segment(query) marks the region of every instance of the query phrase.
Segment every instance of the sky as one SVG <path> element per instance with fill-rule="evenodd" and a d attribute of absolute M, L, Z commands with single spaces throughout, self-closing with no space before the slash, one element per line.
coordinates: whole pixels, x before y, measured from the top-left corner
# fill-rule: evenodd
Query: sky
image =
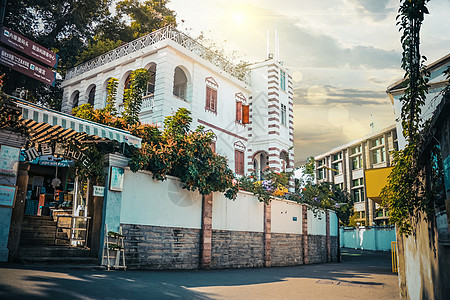
<path fill-rule="evenodd" d="M 269 31 L 270 52 L 274 52 L 275 29 L 279 37 L 279 57 L 292 74 L 294 82 L 294 128 L 295 162 L 303 161 L 308 157 L 320 154 L 370 133 L 382 129 L 395 123 L 393 109 L 385 91 L 389 85 L 402 78 L 400 34 L 395 21 L 399 0 L 281 0 L 277 1 L 269 0 L 171 0 L 168 6 L 176 12 L 179 29 L 186 31 L 193 37 L 203 32 L 217 43 L 222 43 L 227 51 L 237 51 L 240 58 L 250 62 L 264 61 L 267 56 L 267 32 Z M 426 16 L 421 33 L 421 50 L 430 63 L 450 53 L 450 0 L 431 0 L 428 5 L 430 14 Z M 372 121 L 375 128 L 369 127 Z"/>

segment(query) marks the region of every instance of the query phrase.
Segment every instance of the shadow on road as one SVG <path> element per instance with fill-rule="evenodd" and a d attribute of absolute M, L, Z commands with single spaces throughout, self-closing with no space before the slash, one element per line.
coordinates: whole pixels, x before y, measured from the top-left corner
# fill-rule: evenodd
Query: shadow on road
<path fill-rule="evenodd" d="M 188 299 L 205 299 L 216 298 L 214 294 L 193 292 L 191 288 L 219 286 L 238 286 L 280 282 L 292 278 L 304 278 L 317 279 L 316 284 L 331 284 L 338 282 L 342 285 L 377 288 L 382 288 L 385 283 L 376 280 L 373 275 L 378 274 L 393 275 L 390 271 L 390 253 L 384 253 L 342 249 L 342 263 L 335 263 L 251 269 L 243 269 L 172 271 L 111 271 L 85 270 L 67 266 L 29 266 L 6 264 L 0 264 L 0 299 L 25 299 L 64 298 L 87 299 L 171 299 L 175 298 Z"/>

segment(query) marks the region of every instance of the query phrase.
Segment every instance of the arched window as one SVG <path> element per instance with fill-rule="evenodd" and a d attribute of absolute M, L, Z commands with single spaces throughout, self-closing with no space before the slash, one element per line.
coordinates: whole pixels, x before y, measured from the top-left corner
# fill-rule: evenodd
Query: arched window
<path fill-rule="evenodd" d="M 288 152 L 282 151 L 280 154 L 280 158 L 281 170 L 282 172 L 286 172 L 287 168 L 289 168 L 289 157 L 287 153 Z"/>
<path fill-rule="evenodd" d="M 176 67 L 174 73 L 174 74 L 173 95 L 180 98 L 184 100 L 186 100 L 187 83 L 187 79 L 186 75 L 183 70 L 179 67 Z"/>
<path fill-rule="evenodd" d="M 253 162 L 254 172 L 258 180 L 263 180 L 263 172 L 267 166 L 268 164 L 268 153 L 264 151 L 258 151 L 260 152 L 256 152 L 253 156 Z"/>
<path fill-rule="evenodd" d="M 145 93 L 144 96 L 145 97 L 153 96 L 155 92 L 155 82 L 156 68 L 156 64 L 152 63 L 148 69 L 150 75 L 150 79 L 148 83 L 147 84 L 147 88 Z"/>
<path fill-rule="evenodd" d="M 128 75 L 125 81 L 124 86 L 124 90 L 132 88 L 131 87 L 131 75 L 132 74 Z"/>
<path fill-rule="evenodd" d="M 78 106 L 79 104 L 79 91 L 75 91 L 77 92 L 74 92 L 72 101 L 72 108 L 74 108 Z"/>
<path fill-rule="evenodd" d="M 96 86 L 94 85 L 90 90 L 88 96 L 88 103 L 92 105 L 93 106 L 94 106 L 95 98 Z"/>

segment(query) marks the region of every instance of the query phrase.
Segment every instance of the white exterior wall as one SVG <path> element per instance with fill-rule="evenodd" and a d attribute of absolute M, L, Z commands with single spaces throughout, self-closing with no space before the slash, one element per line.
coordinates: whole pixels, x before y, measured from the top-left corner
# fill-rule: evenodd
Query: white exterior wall
<path fill-rule="evenodd" d="M 324 212 L 322 211 L 317 211 L 316 216 L 317 214 L 317 218 L 312 210 L 308 210 L 307 212 L 308 216 L 308 223 L 307 221 L 308 229 L 308 235 L 326 235 L 326 217 Z"/>
<path fill-rule="evenodd" d="M 264 232 L 264 204 L 257 199 L 257 197 L 250 193 L 246 192 L 239 192 L 237 197 L 234 201 L 227 198 L 221 193 L 216 192 L 213 196 L 212 227 L 213 230 L 247 231 L 254 232 Z"/>
<path fill-rule="evenodd" d="M 271 203 L 271 233 L 283 233 L 302 234 L 302 205 L 297 203 L 290 202 L 279 200 L 273 200 Z M 293 219 L 296 218 L 296 221 Z"/>
<path fill-rule="evenodd" d="M 429 88 L 425 103 L 422 107 L 421 115 L 420 119 L 424 122 L 432 117 L 433 113 L 442 99 L 438 97 L 437 101 L 435 97 L 443 90 L 443 86 L 438 86 L 440 87 Z M 396 126 L 397 131 L 398 143 L 399 150 L 404 149 L 406 145 L 406 139 L 403 135 L 403 128 L 401 122 L 401 108 L 402 106 L 400 100 L 402 94 L 397 93 L 393 96 L 394 104 L 393 106 L 395 115 L 397 117 Z M 435 70 L 431 72 L 430 77 L 429 84 L 443 82 L 446 80 L 443 74 L 449 64 L 446 64 Z"/>
<path fill-rule="evenodd" d="M 151 173 L 147 172 L 140 172 L 134 173 L 127 169 L 125 170 L 120 219 L 120 223 L 131 224 L 160 226 L 193 228 L 200 229 L 201 225 L 202 196 L 197 192 L 192 192 L 181 188 L 181 182 L 173 176 L 162 182 L 152 179 Z"/>
<path fill-rule="evenodd" d="M 338 218 L 336 212 L 334 211 L 329 210 L 329 214 L 330 230 L 330 236 L 338 236 L 338 232 L 339 228 L 338 223 Z"/>

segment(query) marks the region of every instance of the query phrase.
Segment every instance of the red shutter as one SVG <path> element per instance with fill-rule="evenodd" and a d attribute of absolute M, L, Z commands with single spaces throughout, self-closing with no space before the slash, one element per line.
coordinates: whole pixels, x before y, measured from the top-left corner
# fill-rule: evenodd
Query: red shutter
<path fill-rule="evenodd" d="M 237 122 L 241 122 L 242 120 L 242 102 L 236 102 L 236 120 Z"/>
<path fill-rule="evenodd" d="M 242 120 L 243 124 L 249 124 L 249 105 L 243 105 L 242 108 L 243 114 L 242 112 L 243 117 L 242 115 Z"/>
<path fill-rule="evenodd" d="M 216 142 L 214 141 L 212 141 L 210 145 L 211 148 L 214 153 L 216 152 Z"/>
<path fill-rule="evenodd" d="M 216 110 L 217 98 L 217 90 L 211 89 L 211 98 L 212 98 L 210 102 L 211 102 L 211 110 L 215 112 L 218 110 Z"/>
<path fill-rule="evenodd" d="M 210 101 L 211 89 L 208 87 L 206 87 L 206 102 L 205 107 L 206 109 L 210 109 Z"/>
<path fill-rule="evenodd" d="M 239 175 L 243 175 L 244 173 L 244 152 L 237 150 L 235 150 L 235 173 Z"/>

